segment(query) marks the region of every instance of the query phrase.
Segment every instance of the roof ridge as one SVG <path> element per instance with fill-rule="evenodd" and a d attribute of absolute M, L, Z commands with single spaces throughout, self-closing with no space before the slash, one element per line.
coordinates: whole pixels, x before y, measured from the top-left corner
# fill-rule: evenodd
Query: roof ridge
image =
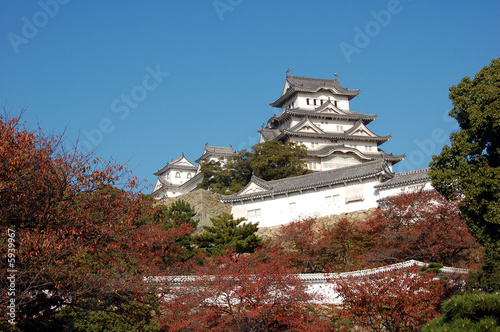
<path fill-rule="evenodd" d="M 395 175 L 404 175 L 415 174 L 427 172 L 430 170 L 430 167 L 425 168 L 403 172 L 395 173 Z"/>
<path fill-rule="evenodd" d="M 281 182 L 285 180 L 289 180 L 293 178 L 300 177 L 306 178 L 309 177 L 315 177 L 323 175 L 330 173 L 335 173 L 335 172 L 347 170 L 357 168 L 366 167 L 372 164 L 382 164 L 385 162 L 381 159 L 377 160 L 375 160 L 358 164 L 356 165 L 352 165 L 326 171 L 321 171 L 302 175 L 291 177 L 284 178 L 275 180 L 267 181 L 267 183 L 276 183 Z"/>
<path fill-rule="evenodd" d="M 293 78 L 305 79 L 310 80 L 325 80 L 338 81 L 338 79 L 336 78 L 323 78 L 309 77 L 293 75 L 288 75 L 288 77 Z"/>

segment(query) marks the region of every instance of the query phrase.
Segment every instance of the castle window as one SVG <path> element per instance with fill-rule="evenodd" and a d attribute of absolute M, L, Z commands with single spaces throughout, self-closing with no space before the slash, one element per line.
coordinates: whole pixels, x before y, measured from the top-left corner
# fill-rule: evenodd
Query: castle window
<path fill-rule="evenodd" d="M 331 204 L 338 203 L 340 200 L 340 195 L 336 194 L 337 195 L 325 196 L 325 203 L 327 204 Z"/>
<path fill-rule="evenodd" d="M 310 103 L 309 102 L 309 98 L 306 99 L 306 104 L 309 105 Z"/>
<path fill-rule="evenodd" d="M 178 178 L 182 177 L 181 176 L 180 172 L 176 172 L 176 173 L 175 177 Z"/>
<path fill-rule="evenodd" d="M 261 214 L 261 209 L 251 209 L 253 210 L 248 210 L 247 213 L 248 217 L 253 217 L 262 215 Z"/>
<path fill-rule="evenodd" d="M 317 100 L 315 99 L 313 99 L 313 103 L 316 107 L 317 102 L 316 104 Z"/>
<path fill-rule="evenodd" d="M 319 104 L 323 105 L 324 101 L 325 100 L 320 100 L 321 103 Z"/>
<path fill-rule="evenodd" d="M 337 107 L 337 100 L 334 101 L 334 106 Z"/>
<path fill-rule="evenodd" d="M 343 126 L 341 125 L 337 125 L 337 131 L 343 131 Z"/>
<path fill-rule="evenodd" d="M 189 174 L 188 172 L 187 177 L 189 180 L 192 176 L 192 174 L 190 173 Z"/>
<path fill-rule="evenodd" d="M 346 203 L 348 203 L 354 201 L 360 201 L 364 199 L 364 192 L 363 194 L 364 187 L 361 183 L 360 185 L 353 185 L 346 187 L 346 195 L 345 199 Z"/>

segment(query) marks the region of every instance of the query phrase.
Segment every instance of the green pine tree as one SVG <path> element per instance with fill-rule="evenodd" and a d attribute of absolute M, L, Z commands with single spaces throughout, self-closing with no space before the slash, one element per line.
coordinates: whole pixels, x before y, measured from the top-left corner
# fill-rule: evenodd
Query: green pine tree
<path fill-rule="evenodd" d="M 227 250 L 231 250 L 237 253 L 249 253 L 253 252 L 262 245 L 262 239 L 255 234 L 258 228 L 258 224 L 248 223 L 241 223 L 245 220 L 244 218 L 234 219 L 232 214 L 225 213 L 215 218 L 211 218 L 213 226 L 203 226 L 204 232 L 194 237 L 198 248 L 203 249 L 209 255 L 222 255 Z"/>

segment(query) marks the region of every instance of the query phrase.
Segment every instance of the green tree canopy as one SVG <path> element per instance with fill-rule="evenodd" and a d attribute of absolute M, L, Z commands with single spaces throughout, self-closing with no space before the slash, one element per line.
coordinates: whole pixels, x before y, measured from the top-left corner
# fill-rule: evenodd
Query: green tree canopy
<path fill-rule="evenodd" d="M 223 255 L 227 249 L 231 250 L 237 253 L 249 253 L 260 247 L 262 243 L 262 239 L 255 234 L 258 228 L 258 224 L 248 223 L 241 223 L 245 220 L 244 218 L 234 219 L 232 214 L 225 213 L 215 218 L 211 218 L 213 226 L 203 226 L 204 232 L 195 237 L 195 241 L 200 249 L 205 249 L 206 253 L 210 255 Z"/>
<path fill-rule="evenodd" d="M 166 228 L 178 226 L 182 223 L 186 223 L 196 229 L 197 225 L 199 221 L 192 218 L 196 215 L 196 212 L 192 206 L 184 200 L 181 199 L 174 202 L 168 206 L 162 208 L 157 212 L 157 216 L 162 224 L 164 228 Z"/>
<path fill-rule="evenodd" d="M 229 159 L 224 166 L 221 162 L 213 161 L 205 162 L 200 169 L 204 176 L 203 180 L 198 186 L 202 188 L 226 195 L 235 193 L 241 190 L 250 181 L 252 174 L 267 181 L 307 174 L 309 172 L 305 166 L 303 159 L 307 154 L 307 150 L 304 146 L 293 143 L 284 144 L 279 141 L 267 141 L 253 146 L 251 151 L 242 150 L 235 156 Z"/>
<path fill-rule="evenodd" d="M 434 187 L 442 194 L 448 198 L 460 200 L 459 206 L 462 216 L 466 221 L 470 232 L 479 242 L 485 246 L 485 266 L 482 273 L 491 281 L 482 286 L 491 289 L 500 289 L 500 133 L 500 59 L 494 59 L 489 66 L 485 67 L 472 80 L 468 77 L 463 78 L 459 84 L 450 88 L 450 96 L 454 107 L 448 114 L 459 122 L 460 130 L 450 135 L 451 145 L 444 147 L 440 155 L 433 157 L 430 174 Z"/>
<path fill-rule="evenodd" d="M 294 143 L 283 144 L 281 141 L 268 141 L 263 143 L 257 144 L 252 148 L 252 152 L 250 156 L 250 162 L 251 168 L 256 176 L 267 181 L 307 174 L 308 173 L 303 160 L 307 153 L 307 149 L 302 145 L 298 145 Z"/>

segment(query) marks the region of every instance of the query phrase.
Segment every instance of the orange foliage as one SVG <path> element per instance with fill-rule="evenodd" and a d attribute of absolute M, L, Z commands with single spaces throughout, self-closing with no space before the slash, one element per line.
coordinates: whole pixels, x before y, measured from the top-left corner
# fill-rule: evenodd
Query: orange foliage
<path fill-rule="evenodd" d="M 412 259 L 428 262 L 437 262 L 447 266 L 471 268 L 480 263 L 480 247 L 474 238 L 469 233 L 465 221 L 460 217 L 458 208 L 455 202 L 447 200 L 435 191 L 420 191 L 401 194 L 387 199 L 383 208 L 379 210 L 365 223 L 359 223 L 360 230 L 366 238 L 370 239 L 370 247 L 364 254 L 364 258 L 369 262 L 395 263 Z"/>
<path fill-rule="evenodd" d="M 287 225 L 281 227 L 275 237 L 273 237 L 272 242 L 267 244 L 270 247 L 275 246 L 279 248 L 291 263 L 291 265 L 298 268 L 301 273 L 336 272 L 349 271 L 362 267 L 361 261 L 357 258 L 362 253 L 364 241 L 362 235 L 358 230 L 356 224 L 351 223 L 345 219 L 341 219 L 335 224 L 330 227 L 323 225 L 318 225 L 314 219 L 309 218 L 302 220 L 293 222 Z"/>
<path fill-rule="evenodd" d="M 171 288 L 171 292 L 167 297 L 163 308 L 168 313 L 165 318 L 163 327 L 165 331 L 198 331 L 202 330 L 221 331 L 329 331 L 329 321 L 314 313 L 316 309 L 309 303 L 310 297 L 306 292 L 305 287 L 286 265 L 279 253 L 259 252 L 255 254 L 235 256 L 231 253 L 207 260 L 205 266 L 198 269 L 198 273 L 194 280 Z"/>
<path fill-rule="evenodd" d="M 61 137 L 49 136 L 31 131 L 17 118 L 9 120 L 0 115 L 0 229 L 5 234 L 8 228 L 15 229 L 15 236 L 16 300 L 18 319 L 35 319 L 41 315 L 48 317 L 55 314 L 63 304 L 74 306 L 92 303 L 106 305 L 130 299 L 141 302 L 150 297 L 150 290 L 144 286 L 143 276 L 164 271 L 165 258 L 178 250 L 174 243 L 178 238 L 194 230 L 187 226 L 165 230 L 151 221 L 153 203 L 150 198 L 135 191 L 138 181 L 124 166 L 62 150 Z M 6 280 L 6 241 L 1 242 L 0 279 L 3 284 Z M 0 306 L 5 307 L 7 298 L 1 297 Z"/>
<path fill-rule="evenodd" d="M 396 271 L 392 271 L 370 276 L 353 278 L 347 278 L 335 280 L 339 294 L 343 299 L 343 305 L 339 312 L 338 320 L 342 324 L 341 328 L 348 330 L 356 327 L 373 331 L 416 331 L 426 323 L 437 316 L 441 301 L 445 291 L 445 284 L 438 279 L 434 279 L 435 275 L 431 274 L 420 275 L 418 267 Z"/>

